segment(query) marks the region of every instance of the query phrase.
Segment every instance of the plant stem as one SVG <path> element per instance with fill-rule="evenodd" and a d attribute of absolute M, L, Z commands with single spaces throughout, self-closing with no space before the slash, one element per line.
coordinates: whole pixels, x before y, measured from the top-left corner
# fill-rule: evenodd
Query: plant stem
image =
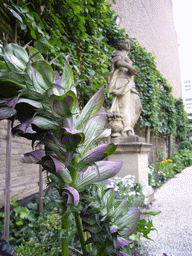
<path fill-rule="evenodd" d="M 84 238 L 82 225 L 80 217 L 77 212 L 74 213 L 76 225 L 79 237 L 80 243 L 81 243 L 81 247 L 83 252 L 83 255 L 86 256 L 88 255 L 87 252 L 85 244 L 85 240 Z"/>
<path fill-rule="evenodd" d="M 67 207 L 63 208 L 63 214 L 64 216 L 62 217 L 61 224 L 62 232 L 64 229 L 65 233 L 64 236 L 61 240 L 62 246 L 62 256 L 68 256 L 68 216 L 70 215 L 66 214 L 67 208 L 65 208 Z"/>

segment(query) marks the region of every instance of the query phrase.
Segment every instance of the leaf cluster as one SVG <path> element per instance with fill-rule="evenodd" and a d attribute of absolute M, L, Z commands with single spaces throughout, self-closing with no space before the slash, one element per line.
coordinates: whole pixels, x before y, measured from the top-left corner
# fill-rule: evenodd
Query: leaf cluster
<path fill-rule="evenodd" d="M 55 68 L 62 70 L 64 62 L 64 57 L 70 57 L 70 63 L 74 72 L 74 78 L 79 81 L 77 88 L 80 106 L 84 106 L 93 93 L 95 93 L 106 81 L 107 75 L 109 71 L 111 60 L 111 52 L 121 38 L 126 36 L 123 30 L 118 29 L 113 19 L 115 12 L 110 9 L 110 5 L 106 0 L 68 1 L 67 0 L 49 1 L 20 1 L 18 7 L 13 0 L 8 0 L 7 6 L 18 21 L 19 30 L 18 31 L 20 38 L 26 42 L 33 40 L 36 48 L 51 60 L 54 56 L 59 56 L 52 62 Z M 137 70 L 137 74 L 135 78 L 136 87 L 140 93 L 143 109 L 140 118 L 140 123 L 141 127 L 151 127 L 152 132 L 153 131 L 167 136 L 171 134 L 183 141 L 188 129 L 185 121 L 183 125 L 177 121 L 185 119 L 185 111 L 177 111 L 177 100 L 171 95 L 172 88 L 157 69 L 157 67 L 154 56 L 141 46 L 136 39 L 131 38 L 131 58 Z M 110 107 L 111 97 L 106 89 L 105 106 Z"/>

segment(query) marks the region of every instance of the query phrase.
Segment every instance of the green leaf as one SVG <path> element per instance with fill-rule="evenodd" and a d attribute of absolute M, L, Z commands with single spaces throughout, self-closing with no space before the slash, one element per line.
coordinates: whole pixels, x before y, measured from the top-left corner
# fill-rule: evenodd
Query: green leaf
<path fill-rule="evenodd" d="M 27 209 L 25 207 L 21 207 L 20 213 L 19 213 L 21 218 L 24 219 L 26 217 L 27 213 Z"/>
<path fill-rule="evenodd" d="M 104 98 L 104 86 L 91 98 L 83 109 L 79 117 L 76 122 L 76 126 L 75 124 L 76 129 L 78 129 L 83 130 L 88 120 L 95 116 L 101 108 L 102 104 L 103 106 Z"/>
<path fill-rule="evenodd" d="M 7 119 L 11 117 L 16 114 L 16 111 L 11 108 L 3 108 L 5 109 L 0 109 L 0 120 Z"/>
<path fill-rule="evenodd" d="M 49 99 L 49 103 L 51 107 L 53 114 L 58 117 L 69 117 L 72 115 L 72 111 L 75 109 L 76 105 L 76 96 L 73 91 L 68 91 L 68 92 L 61 96 L 59 96 L 52 94 Z"/>
<path fill-rule="evenodd" d="M 36 108 L 42 108 L 42 106 L 41 102 L 40 102 L 33 100 L 24 98 L 20 98 L 17 102 L 17 104 L 22 103 L 26 103 Z"/>
<path fill-rule="evenodd" d="M 30 28 L 30 34 L 32 37 L 33 38 L 36 40 L 37 38 L 36 34 L 34 30 Z"/>
<path fill-rule="evenodd" d="M 13 81 L 7 79 L 1 78 L 0 79 L 0 98 L 13 98 L 11 97 L 17 96 L 20 90 L 25 88 L 25 86 Z"/>
<path fill-rule="evenodd" d="M 5 58 L 10 62 L 16 67 L 20 69 L 20 70 L 24 70 L 26 68 L 27 64 L 29 61 L 29 57 L 26 50 L 22 47 L 16 44 L 12 43 L 11 43 L 6 47 L 5 52 Z"/>
<path fill-rule="evenodd" d="M 128 209 L 130 210 L 125 215 L 121 217 L 116 220 L 115 225 L 116 225 L 121 229 L 123 229 L 125 227 L 130 227 L 136 225 L 137 223 L 140 219 L 140 211 L 137 207 L 133 207 Z"/>
<path fill-rule="evenodd" d="M 23 221 L 19 220 L 20 221 L 16 221 L 16 225 L 19 226 L 23 225 Z"/>
<path fill-rule="evenodd" d="M 49 42 L 47 41 L 45 37 L 42 37 L 40 38 L 36 41 L 35 41 L 34 45 L 36 49 L 37 49 L 42 53 L 47 54 L 49 50 L 50 46 Z"/>
<path fill-rule="evenodd" d="M 141 215 L 148 215 L 155 216 L 161 213 L 161 211 L 157 212 L 141 212 Z"/>
<path fill-rule="evenodd" d="M 63 70 L 62 78 L 61 79 L 61 83 L 60 85 L 67 91 L 71 89 L 74 78 L 73 80 L 73 72 L 71 68 L 67 62 L 66 62 L 65 66 Z"/>
<path fill-rule="evenodd" d="M 36 116 L 33 118 L 32 125 L 36 125 L 38 128 L 46 130 L 57 131 L 59 130 L 59 126 L 58 126 L 57 122 L 55 122 L 51 120 L 41 116 Z"/>
<path fill-rule="evenodd" d="M 84 130 L 85 136 L 85 141 L 83 145 L 79 148 L 79 151 L 80 155 L 84 155 L 84 153 L 88 150 L 92 149 L 93 145 L 98 145 L 96 140 L 97 136 L 101 133 L 104 128 L 106 121 L 106 116 L 105 112 L 101 112 L 103 113 L 99 113 L 88 122 L 85 128 L 85 132 Z"/>
<path fill-rule="evenodd" d="M 117 219 L 118 220 L 119 217 L 126 214 L 128 211 L 128 204 L 129 206 L 128 201 L 124 201 L 122 202 L 121 203 L 115 210 L 115 212 L 113 216 L 114 218 L 114 223 Z"/>
<path fill-rule="evenodd" d="M 30 46 L 28 46 L 27 49 L 29 53 L 31 59 L 34 63 L 36 60 L 44 60 L 44 58 L 41 53 L 39 53 L 37 52 L 40 52 L 38 50 Z M 32 59 L 31 56 L 32 56 L 35 55 Z M 39 54 L 35 54 L 37 53 L 38 53 Z"/>
<path fill-rule="evenodd" d="M 23 21 L 20 15 L 12 9 L 10 7 L 9 9 L 12 13 L 14 17 L 18 19 L 22 24 L 23 22 Z"/>
<path fill-rule="evenodd" d="M 34 75 L 33 80 L 35 85 L 38 84 L 38 85 L 41 89 L 46 90 L 51 87 L 53 86 L 54 77 L 54 73 L 51 67 L 48 63 L 43 60 L 38 60 L 34 62 L 30 64 L 30 65 L 34 72 Z"/>
<path fill-rule="evenodd" d="M 96 166 L 90 166 L 85 172 L 80 174 L 77 179 L 76 184 L 75 184 L 77 189 L 80 190 L 87 186 L 91 185 L 91 184 L 105 180 L 114 176 L 119 172 L 122 166 L 122 161 L 118 162 L 108 161 L 101 161 L 96 163 Z M 99 169 L 99 173 L 98 175 L 98 171 Z"/>

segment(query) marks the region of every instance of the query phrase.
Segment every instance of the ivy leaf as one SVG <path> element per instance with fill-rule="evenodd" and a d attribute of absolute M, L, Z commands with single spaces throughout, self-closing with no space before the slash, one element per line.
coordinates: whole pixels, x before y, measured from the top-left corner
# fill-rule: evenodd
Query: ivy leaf
<path fill-rule="evenodd" d="M 45 37 L 42 37 L 40 38 L 36 41 L 35 41 L 34 45 L 36 49 L 37 49 L 42 53 L 47 54 L 49 50 L 50 46 L 49 42 L 47 41 Z"/>

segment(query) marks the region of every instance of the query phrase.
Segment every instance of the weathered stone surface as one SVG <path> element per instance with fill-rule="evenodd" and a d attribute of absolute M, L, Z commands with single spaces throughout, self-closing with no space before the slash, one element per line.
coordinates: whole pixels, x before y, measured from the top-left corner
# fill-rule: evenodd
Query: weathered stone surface
<path fill-rule="evenodd" d="M 113 97 L 112 105 L 109 111 L 108 117 L 109 121 L 109 126 L 112 131 L 111 137 L 118 137 L 122 136 L 126 137 L 134 134 L 134 127 L 136 123 L 139 118 L 142 108 L 139 94 L 135 87 L 134 78 L 135 73 L 136 75 L 136 70 L 132 66 L 132 62 L 128 56 L 130 49 L 130 44 L 129 39 L 122 38 L 118 44 L 118 50 L 113 51 L 112 54 L 113 59 L 112 64 L 111 70 L 108 76 L 109 92 Z"/>

